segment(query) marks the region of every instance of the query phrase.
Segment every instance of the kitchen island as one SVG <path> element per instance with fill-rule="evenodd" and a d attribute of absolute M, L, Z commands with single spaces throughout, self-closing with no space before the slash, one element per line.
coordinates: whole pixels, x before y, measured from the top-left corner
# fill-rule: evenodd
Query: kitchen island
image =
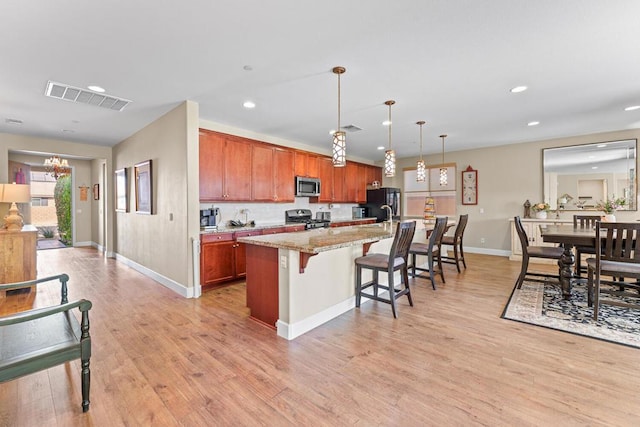
<path fill-rule="evenodd" d="M 303 232 L 246 237 L 237 240 L 246 244 L 247 268 L 246 284 L 247 292 L 247 305 L 251 311 L 251 318 L 277 330 L 278 335 L 287 339 L 293 339 L 355 307 L 355 272 L 354 259 L 368 252 L 389 253 L 395 230 L 387 223 L 307 230 Z M 416 231 L 414 241 L 425 241 L 425 233 Z M 418 220 L 416 229 L 424 229 L 424 224 Z M 371 280 L 365 276 L 363 280 Z"/>

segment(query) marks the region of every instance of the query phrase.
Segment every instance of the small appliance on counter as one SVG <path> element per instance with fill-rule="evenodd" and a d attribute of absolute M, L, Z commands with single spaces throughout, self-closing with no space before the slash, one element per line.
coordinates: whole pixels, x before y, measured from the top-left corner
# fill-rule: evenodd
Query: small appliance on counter
<path fill-rule="evenodd" d="M 331 212 L 325 211 L 327 212 L 318 211 L 320 212 L 316 212 L 316 220 L 324 221 L 326 222 L 330 222 L 331 220 Z"/>
<path fill-rule="evenodd" d="M 200 226 L 201 230 L 216 230 L 218 225 L 220 221 L 220 212 L 219 208 L 213 208 L 209 209 L 200 209 Z"/>
<path fill-rule="evenodd" d="M 366 218 L 367 207 L 352 207 L 352 219 L 359 219 Z"/>
<path fill-rule="evenodd" d="M 330 219 L 327 220 L 323 219 L 312 219 L 312 214 L 311 210 L 307 209 L 295 209 L 291 210 L 285 210 L 285 223 L 291 224 L 292 223 L 305 224 L 306 229 L 329 227 Z M 330 214 L 330 212 L 318 212 L 324 214 Z"/>

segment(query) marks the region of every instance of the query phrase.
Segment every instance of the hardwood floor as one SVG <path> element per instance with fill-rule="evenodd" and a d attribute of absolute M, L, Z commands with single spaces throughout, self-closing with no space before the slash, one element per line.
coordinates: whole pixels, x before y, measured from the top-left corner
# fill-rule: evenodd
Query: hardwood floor
<path fill-rule="evenodd" d="M 81 413 L 79 361 L 0 384 L 0 426 L 100 426 L 327 425 L 396 425 L 400 426 L 457 425 L 525 426 L 530 425 L 637 425 L 640 418 L 640 350 L 507 320 L 500 318 L 521 265 L 502 258 L 466 253 L 468 268 L 458 275 L 454 266 L 445 265 L 446 282 L 433 291 L 427 280 L 417 279 L 412 285 L 414 307 L 399 299 L 399 318 L 394 321 L 389 305 L 369 302 L 290 342 L 276 336 L 274 332 L 250 320 L 244 304 L 245 289 L 242 283 L 207 292 L 200 299 L 185 299 L 135 271 L 86 247 L 38 252 L 39 277 L 64 272 L 70 274 L 69 297 L 92 299 L 91 324 L 93 351 L 91 362 L 91 407 L 88 413 Z M 35 297 L 23 294 L 8 297 L 0 307 L 5 312 L 25 303 L 39 306 L 59 300 L 58 288 L 40 286 Z"/>

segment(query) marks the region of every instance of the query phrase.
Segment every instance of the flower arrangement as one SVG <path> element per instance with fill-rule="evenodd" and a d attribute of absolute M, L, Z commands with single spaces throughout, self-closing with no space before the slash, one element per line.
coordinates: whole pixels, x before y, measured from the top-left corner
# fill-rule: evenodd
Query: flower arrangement
<path fill-rule="evenodd" d="M 537 203 L 533 205 L 532 205 L 531 209 L 535 212 L 540 212 L 544 211 L 545 212 L 549 212 L 551 209 L 550 205 L 547 203 Z"/>
<path fill-rule="evenodd" d="M 599 201 L 596 205 L 596 209 L 603 211 L 606 214 L 612 214 L 618 209 L 626 205 L 626 198 L 617 198 L 613 197 L 604 201 Z"/>

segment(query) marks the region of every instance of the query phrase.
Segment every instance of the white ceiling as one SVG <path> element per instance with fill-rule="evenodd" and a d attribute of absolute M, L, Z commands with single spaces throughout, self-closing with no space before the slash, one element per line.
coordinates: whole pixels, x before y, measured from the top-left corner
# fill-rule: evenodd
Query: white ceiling
<path fill-rule="evenodd" d="M 327 0 L 320 2 L 293 0 L 209 0 L 171 1 L 1 0 L 0 14 L 3 18 L 0 43 L 0 132 L 31 135 L 103 145 L 117 144 L 188 98 L 200 104 L 200 118 L 329 150 L 329 131 L 337 126 L 337 78 L 330 70 L 339 64 L 348 70 L 342 77 L 342 125 L 356 124 L 364 130 L 347 134 L 348 155 L 379 161 L 383 155 L 375 147 L 388 145 L 388 129 L 380 125 L 389 113 L 384 101 L 394 99 L 392 143 L 400 158 L 419 154 L 419 120 L 424 120 L 424 153 L 440 152 L 442 132 L 447 134 L 446 151 L 640 127 L 640 110 L 625 112 L 624 107 L 640 104 L 640 0 L 447 0 L 437 1 Z M 90 84 L 104 86 L 108 94 L 134 101 L 121 112 L 44 97 L 48 80 L 85 88 Z M 528 92 L 510 94 L 510 87 L 528 85 Z M 241 106 L 248 98 L 258 105 L 251 111 Z M 5 123 L 7 118 L 24 121 L 21 125 Z M 539 126 L 527 127 L 533 119 L 542 122 Z"/>

